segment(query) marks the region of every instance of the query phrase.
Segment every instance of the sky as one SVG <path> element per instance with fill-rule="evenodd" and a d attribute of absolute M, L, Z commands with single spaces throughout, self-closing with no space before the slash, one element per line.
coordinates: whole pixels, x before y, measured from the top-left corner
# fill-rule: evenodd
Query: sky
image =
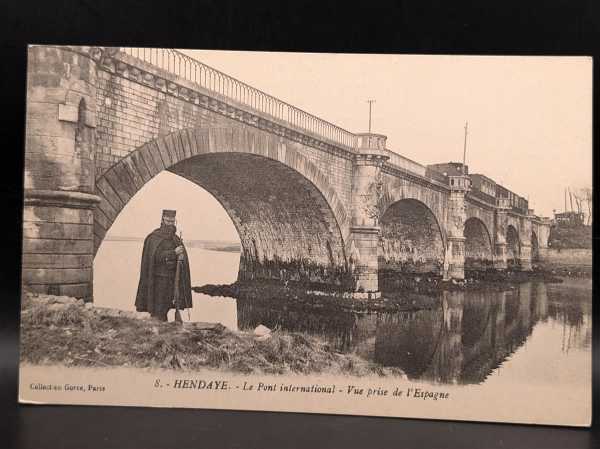
<path fill-rule="evenodd" d="M 186 54 L 268 93 L 352 132 L 365 132 L 368 128 L 368 100 L 373 98 L 372 131 L 387 135 L 387 148 L 422 164 L 462 161 L 465 121 L 468 125 L 466 162 L 471 173 L 482 173 L 527 198 L 537 215 L 552 216 L 553 209 L 563 210 L 565 188 L 575 189 L 592 185 L 592 59 L 585 57 L 541 57 L 385 55 L 369 55 L 183 50 Z M 237 240 L 237 234 L 222 207 L 207 193 L 194 184 L 164 172 L 147 184 L 126 207 L 111 229 L 111 235 L 131 235 L 140 233 L 139 221 L 134 217 L 147 216 L 150 223 L 159 222 L 162 204 L 178 209 L 180 226 L 188 228 L 189 238 Z"/>

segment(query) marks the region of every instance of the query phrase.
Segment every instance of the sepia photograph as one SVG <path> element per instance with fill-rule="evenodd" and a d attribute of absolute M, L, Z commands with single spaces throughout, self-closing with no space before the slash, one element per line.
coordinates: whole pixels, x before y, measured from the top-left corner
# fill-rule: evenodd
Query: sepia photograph
<path fill-rule="evenodd" d="M 264 52 L 124 47 L 33 45 L 28 47 L 24 183 L 19 393 L 20 403 L 144 406 L 277 411 L 579 426 L 590 426 L 592 411 L 592 63 L 591 57 L 420 55 Z"/>

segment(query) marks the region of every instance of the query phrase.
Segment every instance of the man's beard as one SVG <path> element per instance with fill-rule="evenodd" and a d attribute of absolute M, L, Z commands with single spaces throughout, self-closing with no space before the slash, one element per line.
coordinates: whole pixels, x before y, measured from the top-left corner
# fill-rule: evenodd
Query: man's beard
<path fill-rule="evenodd" d="M 163 223 L 162 225 L 162 229 L 167 232 L 171 234 L 175 234 L 176 230 L 176 226 L 174 225 L 168 225 Z"/>

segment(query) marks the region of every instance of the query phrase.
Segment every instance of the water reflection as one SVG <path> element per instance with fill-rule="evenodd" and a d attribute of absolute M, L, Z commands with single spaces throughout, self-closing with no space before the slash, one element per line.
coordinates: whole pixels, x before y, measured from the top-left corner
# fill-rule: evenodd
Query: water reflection
<path fill-rule="evenodd" d="M 555 332 L 563 332 L 561 352 L 566 353 L 572 348 L 591 350 L 591 289 L 575 289 L 559 284 L 525 283 L 512 290 L 501 292 L 443 292 L 439 297 L 439 306 L 433 309 L 410 312 L 363 314 L 344 312 L 334 313 L 280 304 L 265 305 L 246 300 L 238 300 L 238 319 L 240 329 L 251 328 L 261 323 L 271 327 L 303 332 L 324 337 L 337 351 L 355 353 L 360 356 L 384 365 L 402 368 L 409 378 L 445 383 L 469 384 L 482 382 L 527 342 L 536 326 L 544 326 Z"/>
<path fill-rule="evenodd" d="M 588 385 L 591 380 L 591 280 L 565 279 L 563 284 L 526 283 L 506 292 L 447 292 L 436 298 L 437 306 L 430 310 L 396 313 L 358 314 L 305 307 L 284 302 L 268 303 L 227 298 L 214 298 L 194 293 L 194 306 L 188 318 L 193 321 L 220 322 L 231 329 L 254 329 L 258 324 L 321 336 L 338 352 L 351 352 L 369 360 L 403 369 L 410 378 L 446 383 L 481 383 L 498 373 L 494 381 L 545 383 L 556 385 Z M 95 260 L 94 280 L 95 304 L 132 311 L 139 277 L 139 262 L 141 255 L 141 242 L 108 242 L 103 244 Z M 189 248 L 193 285 L 235 282 L 240 255 Z"/>

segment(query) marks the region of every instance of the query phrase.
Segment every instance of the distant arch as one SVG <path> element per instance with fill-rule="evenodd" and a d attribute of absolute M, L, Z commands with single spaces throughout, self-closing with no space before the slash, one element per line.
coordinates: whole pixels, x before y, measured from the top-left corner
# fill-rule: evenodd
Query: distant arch
<path fill-rule="evenodd" d="M 463 234 L 465 238 L 465 270 L 479 270 L 491 268 L 493 265 L 493 257 L 492 242 L 489 230 L 484 222 L 478 218 L 474 217 L 470 217 L 465 221 Z"/>
<path fill-rule="evenodd" d="M 403 200 L 414 200 L 424 205 L 434 217 L 441 233 L 445 245 L 447 239 L 446 230 L 444 226 L 445 220 L 445 210 L 447 206 L 445 194 L 405 180 L 399 183 L 390 183 L 391 185 L 386 183 L 383 194 L 379 201 L 379 208 L 382 216 L 394 205 Z"/>
<path fill-rule="evenodd" d="M 441 273 L 446 247 L 442 229 L 435 215 L 428 206 L 419 200 L 411 199 L 401 199 L 388 207 L 380 220 L 381 233 L 379 253 L 379 265 L 380 271 L 385 271 L 408 273 Z"/>

